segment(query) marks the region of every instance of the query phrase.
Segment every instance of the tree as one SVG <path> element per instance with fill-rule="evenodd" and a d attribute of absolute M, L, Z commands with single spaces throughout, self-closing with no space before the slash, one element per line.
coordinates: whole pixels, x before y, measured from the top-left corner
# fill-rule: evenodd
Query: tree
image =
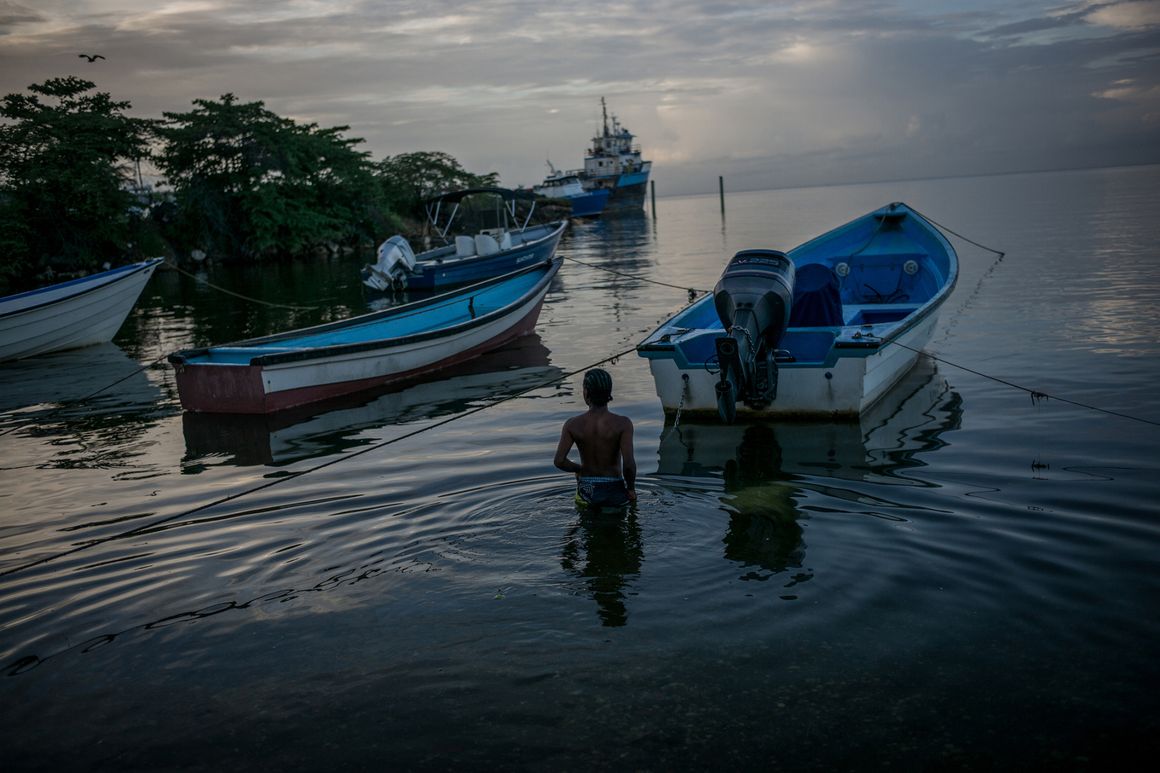
<path fill-rule="evenodd" d="M 146 157 L 151 121 L 126 116 L 130 102 L 112 100 L 108 93 L 94 91 L 95 83 L 70 75 L 27 87 L 30 94 L 8 94 L 0 104 L 0 181 L 0 284 L 11 290 L 34 285 L 36 276 L 45 272 L 91 270 L 106 261 L 115 262 L 124 257 L 133 238 L 130 213 L 136 199 L 130 189 L 133 179 L 133 162 Z"/>
<path fill-rule="evenodd" d="M 233 94 L 225 94 L 220 101 L 194 100 L 194 110 L 184 113 L 164 112 L 165 122 L 158 130 L 164 144 L 156 159 L 176 197 L 171 229 L 177 241 L 225 257 L 261 257 L 267 255 L 299 255 L 315 247 L 375 239 L 394 218 L 384 207 L 367 154 L 354 149 L 363 140 L 343 137 L 346 126 L 323 129 L 314 124 L 299 124 L 268 111 L 262 102 L 239 103 Z"/>
<path fill-rule="evenodd" d="M 446 191 L 469 188 L 497 186 L 499 176 L 494 172 L 481 175 L 472 174 L 463 169 L 459 162 L 447 153 L 427 151 L 402 154 L 385 159 L 378 164 L 377 173 L 382 184 L 386 200 L 394 211 L 422 217 L 422 201 Z"/>

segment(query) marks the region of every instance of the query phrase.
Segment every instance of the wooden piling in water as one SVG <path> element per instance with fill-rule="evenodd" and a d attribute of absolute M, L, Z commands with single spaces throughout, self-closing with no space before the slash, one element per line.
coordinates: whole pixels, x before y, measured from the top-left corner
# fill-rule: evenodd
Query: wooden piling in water
<path fill-rule="evenodd" d="M 650 180 L 651 204 L 651 212 L 654 219 L 656 218 L 656 211 L 655 180 Z"/>
<path fill-rule="evenodd" d="M 725 211 L 725 202 L 724 191 L 723 176 L 719 176 L 719 187 L 720 207 L 723 215 Z"/>

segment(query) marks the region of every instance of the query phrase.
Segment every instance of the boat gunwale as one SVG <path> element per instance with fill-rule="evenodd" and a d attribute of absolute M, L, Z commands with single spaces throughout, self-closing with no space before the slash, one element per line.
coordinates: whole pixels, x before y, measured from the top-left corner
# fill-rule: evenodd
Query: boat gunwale
<path fill-rule="evenodd" d="M 0 298 L 0 319 L 10 318 L 29 313 L 46 309 L 58 304 L 79 298 L 96 291 L 118 285 L 142 272 L 152 270 L 165 259 L 161 258 L 152 258 L 134 264 L 130 264 L 94 274 L 18 293 Z M 42 294 L 85 283 L 92 285 L 72 293 L 24 308 L 4 311 L 3 307 L 7 302 Z M 107 277 L 109 281 L 96 281 Z M 117 272 L 122 275 L 113 277 Z"/>

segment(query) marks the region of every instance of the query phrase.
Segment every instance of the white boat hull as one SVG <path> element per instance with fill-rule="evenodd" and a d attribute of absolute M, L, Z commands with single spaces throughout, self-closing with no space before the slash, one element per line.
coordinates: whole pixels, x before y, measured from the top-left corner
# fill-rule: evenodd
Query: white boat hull
<path fill-rule="evenodd" d="M 15 360 L 56 351 L 85 347 L 110 341 L 120 328 L 161 259 L 154 259 L 136 265 L 0 300 L 0 361 Z"/>
<path fill-rule="evenodd" d="M 756 409 L 739 402 L 736 406 L 738 417 L 825 418 L 855 418 L 877 402 L 915 365 L 919 351 L 928 343 L 937 320 L 937 313 L 931 313 L 895 339 L 869 352 L 840 357 L 831 366 L 780 364 L 777 398 L 770 404 Z M 693 416 L 716 417 L 718 413 L 716 386 L 719 375 L 704 368 L 681 368 L 673 358 L 650 358 L 649 363 L 658 395 L 666 412 Z"/>

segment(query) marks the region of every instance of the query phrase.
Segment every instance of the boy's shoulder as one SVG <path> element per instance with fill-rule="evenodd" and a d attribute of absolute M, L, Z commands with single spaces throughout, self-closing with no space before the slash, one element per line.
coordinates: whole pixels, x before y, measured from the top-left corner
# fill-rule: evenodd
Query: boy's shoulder
<path fill-rule="evenodd" d="M 610 415 L 619 425 L 624 426 L 631 427 L 632 423 L 631 419 L 627 416 L 622 414 L 610 413 Z"/>

